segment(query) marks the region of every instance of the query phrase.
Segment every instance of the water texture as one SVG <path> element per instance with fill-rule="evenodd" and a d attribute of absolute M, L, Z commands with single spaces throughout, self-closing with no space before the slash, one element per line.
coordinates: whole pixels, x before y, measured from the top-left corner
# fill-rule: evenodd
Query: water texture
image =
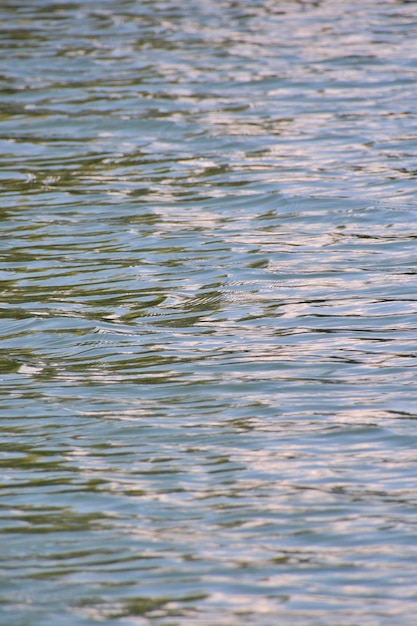
<path fill-rule="evenodd" d="M 0 623 L 9 626 L 278 626 L 414 626 L 417 612 L 417 454 L 416 297 L 417 3 L 408 1 L 175 0 L 5 0 L 0 7 L 0 202 L 1 358 Z"/>

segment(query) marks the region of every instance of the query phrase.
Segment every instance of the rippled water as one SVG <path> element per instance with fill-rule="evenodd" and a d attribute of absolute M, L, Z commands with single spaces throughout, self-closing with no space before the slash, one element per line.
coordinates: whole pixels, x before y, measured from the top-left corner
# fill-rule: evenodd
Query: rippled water
<path fill-rule="evenodd" d="M 417 455 L 416 298 L 417 3 L 401 1 L 169 0 L 8 1 L 0 6 L 1 355 L 1 529 L 0 622 L 12 626 L 83 626 L 101 624 L 175 626 L 273 626 L 283 624 L 333 626 L 414 625 L 417 603 Z"/>

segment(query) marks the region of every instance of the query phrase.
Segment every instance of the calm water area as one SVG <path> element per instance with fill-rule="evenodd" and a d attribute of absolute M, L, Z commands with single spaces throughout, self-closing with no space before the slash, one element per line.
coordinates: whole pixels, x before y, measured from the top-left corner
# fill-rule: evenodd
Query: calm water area
<path fill-rule="evenodd" d="M 83 0 L 3 0 L 0 5 L 0 446 L 0 624 L 10 626 L 416 626 L 417 616 L 417 2 L 398 0 Z"/>

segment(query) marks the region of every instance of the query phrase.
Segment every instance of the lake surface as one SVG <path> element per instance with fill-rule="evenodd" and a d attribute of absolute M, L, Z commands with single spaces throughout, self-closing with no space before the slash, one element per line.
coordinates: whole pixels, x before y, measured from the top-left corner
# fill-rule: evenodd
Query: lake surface
<path fill-rule="evenodd" d="M 8 0 L 0 6 L 1 360 L 0 623 L 9 626 L 88 626 L 94 624 L 129 626 L 414 626 L 417 612 L 417 204 L 417 2 L 383 0 L 319 1 L 261 0 L 90 0 L 78 1 Z"/>

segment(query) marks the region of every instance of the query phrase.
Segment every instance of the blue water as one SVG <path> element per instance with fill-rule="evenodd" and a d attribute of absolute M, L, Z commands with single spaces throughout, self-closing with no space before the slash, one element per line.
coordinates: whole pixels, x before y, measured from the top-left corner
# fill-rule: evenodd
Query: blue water
<path fill-rule="evenodd" d="M 416 298 L 417 3 L 397 0 L 304 1 L 146 0 L 8 0 L 0 6 L 0 280 L 0 435 L 0 623 L 9 626 L 281 626 L 414 626 L 417 609 L 417 453 Z"/>

